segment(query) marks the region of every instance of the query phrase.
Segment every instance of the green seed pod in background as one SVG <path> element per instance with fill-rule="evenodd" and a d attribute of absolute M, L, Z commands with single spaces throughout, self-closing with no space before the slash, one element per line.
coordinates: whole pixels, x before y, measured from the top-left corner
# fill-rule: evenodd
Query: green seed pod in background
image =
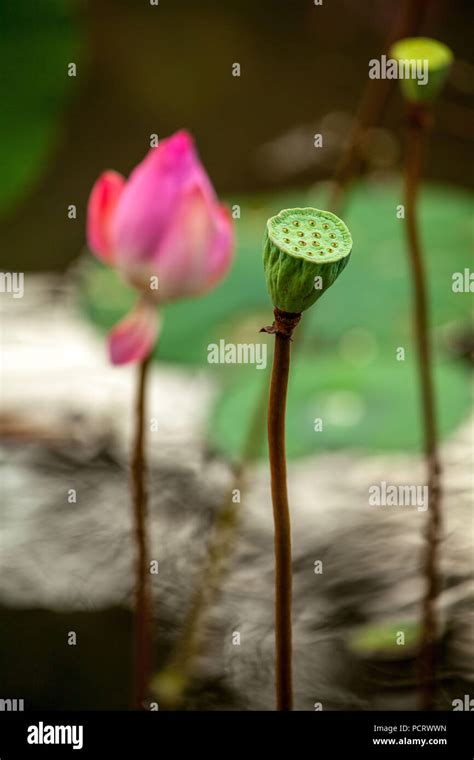
<path fill-rule="evenodd" d="M 283 209 L 279 214 L 268 219 L 265 237 L 263 258 L 267 287 L 274 306 L 283 312 L 300 313 L 308 309 L 333 284 L 348 262 L 352 248 L 352 239 L 348 229 L 342 220 L 330 212 L 312 208 Z"/>
<path fill-rule="evenodd" d="M 422 85 L 415 75 L 408 78 L 400 78 L 400 85 L 404 98 L 408 101 L 414 103 L 429 103 L 435 100 L 447 77 L 454 58 L 453 54 L 449 47 L 436 40 L 422 37 L 400 39 L 391 46 L 390 57 L 398 61 L 402 61 L 409 71 L 409 62 L 427 68 L 427 82 Z M 416 67 L 412 73 L 416 75 Z"/>

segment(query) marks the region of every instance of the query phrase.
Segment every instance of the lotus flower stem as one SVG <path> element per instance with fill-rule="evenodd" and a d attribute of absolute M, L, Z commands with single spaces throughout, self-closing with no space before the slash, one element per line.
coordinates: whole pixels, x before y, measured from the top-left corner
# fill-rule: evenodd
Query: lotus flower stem
<path fill-rule="evenodd" d="M 429 311 L 426 278 L 417 220 L 417 201 L 423 161 L 423 152 L 426 132 L 432 120 L 432 106 L 440 92 L 450 70 L 454 57 L 452 52 L 445 44 L 430 38 L 415 37 L 398 40 L 391 48 L 390 55 L 399 61 L 406 60 L 422 60 L 426 71 L 426 79 L 423 85 L 415 78 L 400 78 L 400 87 L 408 108 L 408 127 L 405 172 L 405 208 L 407 243 L 413 284 L 413 318 L 417 351 L 429 500 L 424 563 L 425 593 L 423 600 L 421 642 L 419 661 L 420 688 L 419 693 L 420 709 L 433 710 L 435 701 L 438 628 L 436 605 L 440 586 L 439 549 L 442 527 L 441 496 L 441 470 L 438 449 L 438 438 L 430 340 L 429 335 Z"/>
<path fill-rule="evenodd" d="M 414 320 L 424 431 L 424 445 L 427 468 L 429 503 L 424 569 L 426 588 L 423 602 L 420 662 L 420 709 L 432 710 L 434 706 L 436 677 L 437 624 L 436 605 L 440 583 L 439 560 L 439 545 L 442 526 L 440 471 L 436 411 L 432 373 L 432 363 L 429 333 L 428 300 L 425 273 L 417 220 L 417 198 L 422 166 L 424 142 L 428 113 L 425 107 L 412 104 L 409 111 L 409 120 L 407 154 L 405 174 L 405 198 L 406 228 L 410 266 L 412 272 L 414 299 Z"/>
<path fill-rule="evenodd" d="M 275 332 L 275 342 L 268 412 L 268 434 L 274 526 L 275 570 L 275 629 L 276 651 L 276 689 L 278 710 L 291 710 L 293 706 L 292 683 L 292 618 L 291 614 L 292 592 L 291 527 L 288 500 L 285 441 L 286 402 L 290 362 L 291 332 L 286 333 Z"/>
<path fill-rule="evenodd" d="M 276 684 L 277 710 L 288 711 L 293 709 L 292 670 L 292 580 L 291 529 L 288 499 L 285 440 L 285 425 L 287 392 L 290 362 L 291 336 L 300 319 L 301 314 L 288 314 L 275 308 L 275 321 L 274 326 L 275 342 L 268 411 L 268 435 L 274 527 L 275 571 L 275 632 L 276 654 Z"/>
<path fill-rule="evenodd" d="M 145 427 L 146 383 L 150 359 L 147 358 L 138 365 L 138 381 L 135 412 L 135 435 L 131 466 L 136 553 L 135 602 L 133 675 L 134 687 L 133 702 L 135 709 L 144 709 L 150 682 L 151 651 L 149 590 L 148 540 L 146 520 L 147 504 L 147 495 L 145 483 Z"/>

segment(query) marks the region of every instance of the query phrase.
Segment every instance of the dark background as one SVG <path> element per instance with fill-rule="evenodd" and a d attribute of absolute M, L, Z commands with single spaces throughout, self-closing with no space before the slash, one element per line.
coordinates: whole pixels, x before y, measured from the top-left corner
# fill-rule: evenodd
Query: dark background
<path fill-rule="evenodd" d="M 208 0 L 163 0 L 154 8 L 145 0 L 37 0 L 2 0 L 0 15 L 2 42 L 2 117 L 0 155 L 3 174 L 0 198 L 0 240 L 6 267 L 41 270 L 64 268 L 77 256 L 83 244 L 85 204 L 92 182 L 106 166 L 128 173 L 147 149 L 151 132 L 164 137 L 184 125 L 194 133 L 202 157 L 219 192 L 229 194 L 298 185 L 332 177 L 368 77 L 368 61 L 383 54 L 386 40 L 397 23 L 413 23 L 414 16 L 424 15 L 418 32 L 440 39 L 454 49 L 457 60 L 437 112 L 437 126 L 432 138 L 426 175 L 429 179 L 471 187 L 474 181 L 468 143 L 473 130 L 473 69 L 469 56 L 473 9 L 468 0 L 409 0 L 405 2 L 338 0 L 315 7 L 311 0 L 289 2 L 270 0 L 240 0 L 218 3 Z M 394 88 L 380 126 L 389 131 L 379 134 L 365 167 L 370 171 L 397 169 L 401 158 L 398 130 L 404 121 L 400 94 Z M 325 133 L 326 149 L 315 156 L 311 136 L 320 131 Z M 67 221 L 67 204 L 76 203 L 79 212 L 76 222 Z M 67 77 L 67 63 L 77 63 L 77 78 Z M 234 61 L 241 63 L 241 78 L 230 75 Z M 294 156 L 296 160 L 275 160 L 275 156 Z"/>

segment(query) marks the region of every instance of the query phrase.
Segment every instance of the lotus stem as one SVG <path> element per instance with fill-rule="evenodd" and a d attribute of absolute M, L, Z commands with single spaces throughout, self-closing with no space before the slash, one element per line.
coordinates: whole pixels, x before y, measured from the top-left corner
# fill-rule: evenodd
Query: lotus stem
<path fill-rule="evenodd" d="M 417 199 L 423 159 L 423 151 L 429 114 L 426 106 L 410 104 L 409 111 L 408 142 L 405 175 L 405 198 L 406 230 L 410 265 L 412 273 L 414 302 L 413 310 L 424 433 L 424 447 L 426 460 L 429 500 L 424 565 L 425 593 L 423 601 L 421 645 L 419 664 L 420 692 L 420 710 L 434 710 L 436 684 L 437 628 L 436 604 L 440 587 L 439 546 L 442 527 L 440 467 L 438 447 L 438 439 L 432 368 L 431 348 L 429 336 L 428 298 L 425 273 L 417 220 Z"/>
<path fill-rule="evenodd" d="M 150 359 L 146 358 L 138 367 L 138 381 L 135 411 L 135 434 L 131 465 L 135 544 L 136 548 L 134 642 L 133 665 L 133 707 L 139 710 L 145 709 L 145 700 L 147 699 L 150 680 L 151 654 L 148 547 L 147 520 L 147 495 L 145 483 L 146 466 L 144 449 L 145 445 L 145 428 L 146 384 Z"/>
<path fill-rule="evenodd" d="M 274 526 L 275 573 L 275 605 L 276 689 L 277 709 L 281 711 L 289 711 L 293 709 L 292 667 L 292 577 L 291 528 L 287 485 L 285 433 L 286 403 L 290 362 L 291 338 L 293 330 L 299 322 L 301 314 L 291 314 L 275 309 L 275 320 L 273 328 L 267 328 L 275 333 L 275 342 L 268 411 L 268 435 Z"/>

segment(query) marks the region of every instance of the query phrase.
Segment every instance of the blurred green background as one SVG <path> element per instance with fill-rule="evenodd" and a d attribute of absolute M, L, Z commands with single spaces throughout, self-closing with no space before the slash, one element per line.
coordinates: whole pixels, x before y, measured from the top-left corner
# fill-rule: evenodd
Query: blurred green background
<path fill-rule="evenodd" d="M 153 6 L 128 0 L 37 0 L 34 15 L 29 0 L 1 1 L 0 9 L 2 83 L 0 237 L 5 269 L 32 271 L 65 271 L 81 256 L 88 263 L 82 268 L 77 304 L 101 332 L 115 324 L 133 301 L 133 295 L 112 272 L 96 264 L 84 249 L 85 210 L 89 191 L 99 172 L 112 167 L 126 174 L 146 153 L 151 133 L 163 137 L 181 127 L 190 128 L 219 194 L 242 210 L 236 223 L 237 249 L 233 270 L 221 287 L 198 301 L 185 302 L 166 308 L 164 332 L 156 353 L 160 361 L 182 365 L 189 373 L 207 369 L 207 344 L 222 338 L 236 342 L 267 341 L 257 330 L 272 319 L 261 266 L 261 242 L 266 218 L 286 206 L 327 205 L 326 180 L 330 180 L 346 145 L 358 103 L 367 84 L 368 61 L 384 52 L 385 39 L 403 3 L 347 1 L 315 8 L 312 2 L 241 1 L 230 4 L 176 0 Z M 336 286 L 306 317 L 290 388 L 289 455 L 297 458 L 318 449 L 353 447 L 372 451 L 419 448 L 417 381 L 410 323 L 411 290 L 406 259 L 403 222 L 395 215 L 402 198 L 401 177 L 404 113 L 399 93 L 394 89 L 378 126 L 366 132 L 361 152 L 363 175 L 346 198 L 344 216 L 354 238 L 353 259 Z M 468 294 L 452 294 L 451 275 L 469 266 L 473 174 L 466 159 L 471 147 L 473 72 L 466 29 L 472 21 L 473 9 L 468 2 L 427 1 L 421 31 L 451 45 L 457 60 L 439 104 L 427 154 L 420 216 L 432 301 L 437 387 L 443 433 L 451 432 L 469 411 L 469 365 L 465 358 L 472 340 Z M 232 457 L 238 456 L 254 403 L 269 375 L 250 366 L 213 368 L 218 390 L 208 429 L 208 445 Z M 312 136 L 321 131 L 325 150 L 314 150 Z M 324 437 L 314 431 L 314 418 L 325 418 Z M 77 219 L 67 219 L 68 204 L 77 206 Z M 231 77 L 232 63 L 241 63 L 241 77 Z M 406 348 L 405 362 L 395 360 L 398 346 Z M 69 63 L 76 63 L 77 76 L 68 76 Z"/>

